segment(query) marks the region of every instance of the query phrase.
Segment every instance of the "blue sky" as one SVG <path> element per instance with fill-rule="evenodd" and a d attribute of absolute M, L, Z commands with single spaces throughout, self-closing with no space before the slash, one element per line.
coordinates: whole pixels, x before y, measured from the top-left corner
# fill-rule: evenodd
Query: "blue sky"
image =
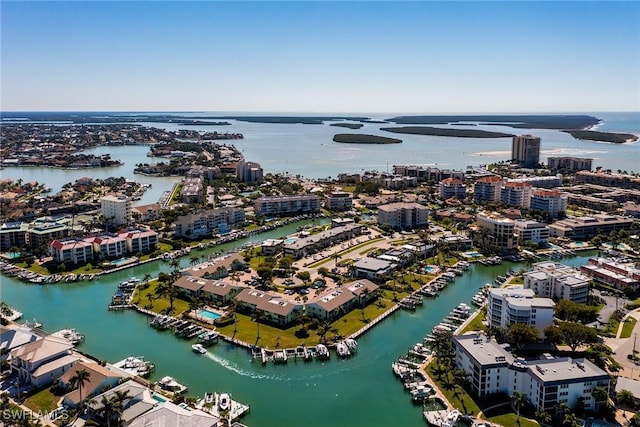
<path fill-rule="evenodd" d="M 1 1 L 1 110 L 132 111 L 415 112 L 427 113 L 601 111 L 640 111 L 640 2 L 581 2 L 575 1 L 553 2 L 365 2 L 91 2 L 27 2 Z"/>

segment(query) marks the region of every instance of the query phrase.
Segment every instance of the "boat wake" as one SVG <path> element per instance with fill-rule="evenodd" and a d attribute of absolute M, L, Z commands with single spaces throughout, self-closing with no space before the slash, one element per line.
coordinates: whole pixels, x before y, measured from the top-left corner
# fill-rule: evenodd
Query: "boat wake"
<path fill-rule="evenodd" d="M 290 378 L 286 378 L 270 375 L 261 374 L 254 371 L 248 371 L 243 369 L 236 364 L 213 353 L 209 352 L 204 355 L 226 369 L 235 373 L 242 376 L 249 377 L 255 379 L 264 379 L 284 381 L 290 380 Z"/>

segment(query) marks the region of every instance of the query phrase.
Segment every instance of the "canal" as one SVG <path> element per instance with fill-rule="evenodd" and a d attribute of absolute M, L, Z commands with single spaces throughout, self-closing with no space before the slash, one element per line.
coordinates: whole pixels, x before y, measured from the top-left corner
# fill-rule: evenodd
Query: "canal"
<path fill-rule="evenodd" d="M 149 327 L 147 318 L 133 311 L 109 312 L 107 306 L 118 283 L 132 276 L 140 277 L 170 270 L 167 263 L 153 262 L 88 282 L 36 285 L 23 283 L 9 277 L 2 277 L 1 299 L 24 313 L 24 320 L 38 319 L 48 331 L 74 327 L 85 335 L 87 339 L 78 349 L 110 362 L 116 362 L 130 355 L 143 356 L 157 365 L 152 381 L 169 374 L 189 387 L 189 396 L 201 396 L 208 391 L 228 391 L 237 400 L 251 405 L 251 413 L 242 420 L 251 427 L 277 427 L 301 424 L 308 427 L 397 426 L 424 426 L 420 407 L 413 404 L 391 371 L 391 362 L 406 353 L 409 346 L 419 341 L 460 302 L 470 303 L 471 298 L 483 285 L 512 268 L 519 269 L 525 265 L 506 262 L 497 266 L 474 265 L 433 300 L 427 300 L 414 312 L 398 311 L 359 339 L 358 354 L 348 360 L 338 360 L 335 356 L 329 361 L 291 362 L 287 365 L 262 365 L 251 360 L 247 351 L 222 342 L 210 348 L 207 355 L 199 356 L 192 352 L 189 342 L 175 338 L 171 332 L 159 332 Z M 247 243 L 290 234 L 304 221 L 234 242 L 205 250 L 203 254 L 231 250 Z M 594 253 L 585 253 L 562 261 L 565 265 L 582 265 Z M 189 257 L 180 261 L 186 266 Z"/>

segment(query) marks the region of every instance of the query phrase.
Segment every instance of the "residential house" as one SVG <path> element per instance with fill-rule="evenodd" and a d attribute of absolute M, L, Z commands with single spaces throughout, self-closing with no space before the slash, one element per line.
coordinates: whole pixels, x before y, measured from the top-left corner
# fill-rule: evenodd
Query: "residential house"
<path fill-rule="evenodd" d="M 26 344 L 14 349 L 10 352 L 11 366 L 12 371 L 18 375 L 18 380 L 24 384 L 30 384 L 35 387 L 41 387 L 51 383 L 65 372 L 81 358 L 73 354 L 72 350 L 73 346 L 65 339 L 47 336 L 42 339 Z"/>

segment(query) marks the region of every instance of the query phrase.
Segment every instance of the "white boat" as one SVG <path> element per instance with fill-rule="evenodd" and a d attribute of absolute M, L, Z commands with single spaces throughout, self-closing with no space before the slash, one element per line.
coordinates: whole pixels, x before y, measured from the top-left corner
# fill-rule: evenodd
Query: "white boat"
<path fill-rule="evenodd" d="M 351 352 L 353 352 L 357 351 L 357 347 L 358 345 L 355 339 L 348 338 L 350 339 L 345 340 L 345 343 L 348 348 Z"/>
<path fill-rule="evenodd" d="M 193 351 L 200 354 L 204 354 L 208 352 L 207 351 L 205 347 L 201 344 L 197 343 L 198 344 L 194 344 L 191 346 Z"/>
<path fill-rule="evenodd" d="M 187 386 L 181 384 L 177 382 L 174 378 L 169 376 L 165 376 L 160 380 L 156 383 L 162 390 L 177 395 L 187 392 Z"/>
<path fill-rule="evenodd" d="M 456 424 L 461 413 L 457 410 L 453 410 L 448 412 L 445 419 L 442 424 L 442 427 L 454 427 Z"/>
<path fill-rule="evenodd" d="M 204 400 L 204 404 L 209 406 L 213 404 L 214 402 L 214 394 L 212 393 L 205 393 Z"/>
<path fill-rule="evenodd" d="M 63 329 L 50 335 L 55 337 L 62 338 L 70 342 L 74 346 L 80 343 L 84 340 L 84 336 L 78 333 L 76 329 Z"/>
<path fill-rule="evenodd" d="M 351 354 L 350 350 L 344 342 L 338 342 L 336 346 L 336 350 L 339 356 L 344 358 L 345 357 L 349 357 Z"/>
<path fill-rule="evenodd" d="M 221 393 L 218 398 L 218 407 L 220 411 L 225 411 L 230 409 L 230 404 L 231 400 L 229 394 L 227 393 Z"/>
<path fill-rule="evenodd" d="M 323 344 L 320 344 L 316 345 L 316 350 L 319 358 L 323 359 L 327 359 L 330 357 L 330 353 L 327 347 Z"/>

